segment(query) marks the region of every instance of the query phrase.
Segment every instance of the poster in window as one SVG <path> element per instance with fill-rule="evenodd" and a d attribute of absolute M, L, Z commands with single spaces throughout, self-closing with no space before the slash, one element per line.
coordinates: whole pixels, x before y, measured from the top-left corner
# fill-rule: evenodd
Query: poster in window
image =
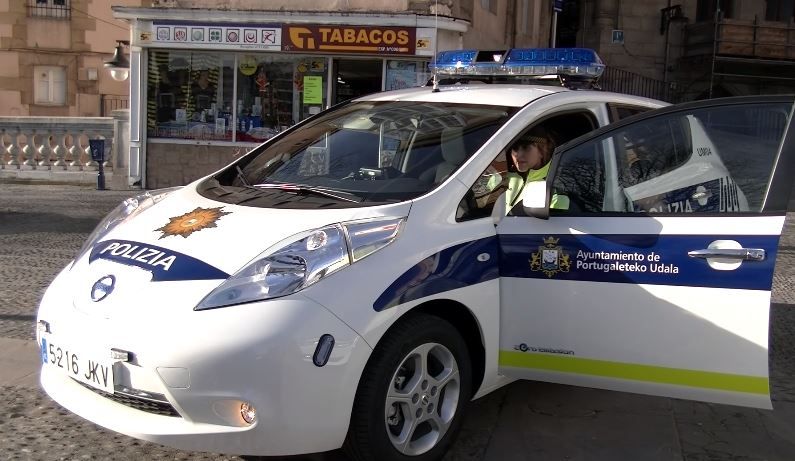
<path fill-rule="evenodd" d="M 390 61 L 387 66 L 386 83 L 385 90 L 393 90 L 407 88 L 417 86 L 416 67 L 416 63 L 412 62 L 394 61 Z"/>
<path fill-rule="evenodd" d="M 318 76 L 304 76 L 304 81 L 303 104 L 311 104 L 322 105 L 322 77 Z"/>

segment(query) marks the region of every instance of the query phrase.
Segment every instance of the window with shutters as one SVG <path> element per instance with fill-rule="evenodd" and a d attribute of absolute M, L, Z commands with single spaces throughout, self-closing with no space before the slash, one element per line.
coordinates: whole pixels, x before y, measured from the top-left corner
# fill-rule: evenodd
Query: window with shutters
<path fill-rule="evenodd" d="M 34 69 L 34 100 L 36 104 L 55 105 L 65 105 L 66 101 L 66 72 L 64 67 L 54 66 L 36 66 Z"/>

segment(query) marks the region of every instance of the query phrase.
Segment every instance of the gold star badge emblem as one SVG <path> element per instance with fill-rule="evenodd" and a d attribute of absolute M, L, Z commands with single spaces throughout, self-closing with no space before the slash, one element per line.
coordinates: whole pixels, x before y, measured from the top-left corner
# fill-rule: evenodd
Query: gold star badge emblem
<path fill-rule="evenodd" d="M 155 230 L 162 232 L 160 239 L 170 236 L 181 236 L 185 239 L 192 234 L 206 228 L 214 228 L 219 218 L 232 213 L 221 211 L 222 207 L 212 208 L 202 208 L 198 207 L 192 211 L 179 216 L 170 218 L 169 223 Z"/>

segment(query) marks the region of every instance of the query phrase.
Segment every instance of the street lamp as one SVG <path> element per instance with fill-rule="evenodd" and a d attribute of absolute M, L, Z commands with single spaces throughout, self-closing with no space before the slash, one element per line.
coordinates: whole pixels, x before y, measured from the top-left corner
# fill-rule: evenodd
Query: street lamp
<path fill-rule="evenodd" d="M 113 56 L 109 60 L 104 62 L 104 67 L 109 69 L 112 78 L 117 81 L 123 81 L 127 79 L 129 75 L 129 69 L 130 65 L 129 61 L 124 54 L 123 47 L 129 45 L 129 41 L 123 40 L 117 40 L 117 44 Z"/>

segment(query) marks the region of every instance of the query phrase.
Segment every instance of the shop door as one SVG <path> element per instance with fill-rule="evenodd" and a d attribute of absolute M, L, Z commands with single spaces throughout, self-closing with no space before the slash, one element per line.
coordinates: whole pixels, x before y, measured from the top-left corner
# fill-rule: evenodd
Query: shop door
<path fill-rule="evenodd" d="M 382 87 L 382 82 L 383 60 L 334 59 L 334 93 L 333 103 L 335 104 L 361 96 L 381 91 Z"/>

